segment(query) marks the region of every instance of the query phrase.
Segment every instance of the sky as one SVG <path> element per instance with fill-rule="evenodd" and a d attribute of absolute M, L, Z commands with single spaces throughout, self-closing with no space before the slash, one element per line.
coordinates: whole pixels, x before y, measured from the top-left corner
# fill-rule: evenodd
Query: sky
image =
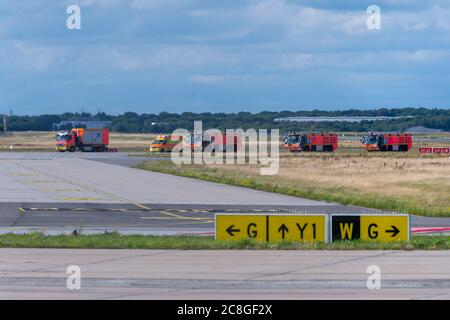
<path fill-rule="evenodd" d="M 103 112 L 115 114 L 131 111 L 139 113 L 180 112 L 219 112 L 301 110 L 319 109 L 324 110 L 411 107 L 450 108 L 450 2 L 446 0 L 304 0 L 31 0 L 1 0 L 0 5 L 0 113 L 12 110 L 15 115 L 72 112 Z M 81 11 L 81 29 L 68 30 L 66 22 L 70 15 L 66 11 L 69 5 L 78 5 Z M 381 29 L 371 29 L 367 27 L 369 5 L 378 5 L 381 15 Z"/>

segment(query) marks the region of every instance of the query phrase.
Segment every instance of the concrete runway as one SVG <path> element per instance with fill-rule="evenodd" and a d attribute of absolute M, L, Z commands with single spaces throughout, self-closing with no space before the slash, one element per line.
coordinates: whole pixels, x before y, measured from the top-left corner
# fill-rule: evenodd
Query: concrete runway
<path fill-rule="evenodd" d="M 258 191 L 130 168 L 130 165 L 156 158 L 140 157 L 131 157 L 122 153 L 28 153 L 9 152 L 0 154 L 0 233 L 38 231 L 52 234 L 67 233 L 80 228 L 86 233 L 102 233 L 106 231 L 117 231 L 124 233 L 161 234 L 196 233 L 212 233 L 214 226 L 214 214 L 219 212 L 278 212 L 333 213 L 377 213 L 381 211 L 310 200 Z M 412 227 L 450 227 L 450 218 L 436 218 L 412 217 Z"/>
<path fill-rule="evenodd" d="M 207 299 L 388 299 L 450 299 L 450 251 L 244 251 L 132 250 L 0 249 L 0 299 Z M 78 265 L 81 269 L 81 290 L 68 290 L 66 286 L 66 270 L 69 265 Z M 378 265 L 381 271 L 381 290 L 369 290 L 365 284 L 369 276 L 366 272 L 369 265 Z"/>
<path fill-rule="evenodd" d="M 131 157 L 122 153 L 26 153 L 9 152 L 0 154 L 0 233 L 38 231 L 54 234 L 82 228 L 84 233 L 92 233 L 108 231 L 118 231 L 124 233 L 141 233 L 162 234 L 212 232 L 214 213 L 218 211 L 252 210 L 284 207 L 290 210 L 299 206 L 328 206 L 332 204 L 203 181 L 130 168 L 129 165 L 156 158 L 140 157 Z"/>
<path fill-rule="evenodd" d="M 450 251 L 407 252 L 379 251 L 237 251 L 117 250 L 5 249 L 0 249 L 0 299 L 181 299 L 330 299 L 450 299 Z M 1 153 L 0 158 L 0 233 L 38 231 L 52 234 L 67 233 L 80 228 L 85 233 L 102 233 L 106 231 L 152 234 L 212 233 L 214 226 L 213 216 L 217 212 L 271 212 L 347 213 L 378 212 L 374 210 L 309 200 L 134 169 L 128 166 L 154 158 L 132 157 L 119 153 L 92 154 L 88 153 Z M 66 268 L 70 265 L 80 265 L 82 274 L 81 290 L 67 290 L 66 285 Z M 366 289 L 367 267 L 373 264 L 380 266 L 382 273 L 382 290 L 370 290 Z M 412 226 L 450 226 L 450 218 L 434 218 L 412 217 Z"/>
<path fill-rule="evenodd" d="M 69 202 L 98 203 L 121 203 L 130 204 L 145 203 L 242 205 L 326 205 L 327 203 L 293 197 L 203 181 L 187 178 L 135 169 L 124 166 L 116 165 L 106 162 L 122 163 L 130 159 L 127 155 L 115 153 L 99 154 L 90 154 L 91 160 L 85 153 L 2 153 L 0 157 L 0 202 L 36 202 L 65 203 Z"/>

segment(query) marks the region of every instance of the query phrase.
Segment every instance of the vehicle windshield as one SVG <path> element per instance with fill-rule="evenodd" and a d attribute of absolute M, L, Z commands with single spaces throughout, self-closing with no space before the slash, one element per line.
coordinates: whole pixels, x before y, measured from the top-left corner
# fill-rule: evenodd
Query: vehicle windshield
<path fill-rule="evenodd" d="M 373 144 L 377 143 L 377 136 L 367 136 L 363 138 L 363 143 L 368 144 Z"/>
<path fill-rule="evenodd" d="M 288 144 L 294 144 L 299 143 L 300 139 L 299 140 L 299 136 L 289 136 L 287 140 Z"/>
<path fill-rule="evenodd" d="M 70 138 L 70 136 L 66 134 L 64 135 L 58 135 L 55 137 L 56 141 L 68 141 Z"/>
<path fill-rule="evenodd" d="M 156 140 L 152 143 L 155 144 L 164 144 L 165 140 Z"/>

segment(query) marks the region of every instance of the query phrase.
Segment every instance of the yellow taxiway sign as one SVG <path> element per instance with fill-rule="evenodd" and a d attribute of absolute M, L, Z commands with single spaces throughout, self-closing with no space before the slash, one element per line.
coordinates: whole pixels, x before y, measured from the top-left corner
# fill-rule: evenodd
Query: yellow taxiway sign
<path fill-rule="evenodd" d="M 249 238 L 262 241 L 276 241 L 280 240 L 299 241 L 327 241 L 327 220 L 325 215 L 321 214 L 272 214 L 268 215 L 258 214 L 216 214 L 216 240 L 237 240 Z"/>
<path fill-rule="evenodd" d="M 365 214 L 363 215 L 331 215 L 331 235 L 332 241 L 341 240 L 355 240 L 359 239 L 364 240 L 370 240 L 382 242 L 403 241 L 409 241 L 410 232 L 409 215 L 405 214 Z"/>

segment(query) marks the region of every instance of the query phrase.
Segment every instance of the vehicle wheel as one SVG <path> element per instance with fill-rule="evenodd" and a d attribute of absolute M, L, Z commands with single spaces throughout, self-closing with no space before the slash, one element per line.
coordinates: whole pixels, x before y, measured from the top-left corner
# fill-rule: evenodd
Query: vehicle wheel
<path fill-rule="evenodd" d="M 103 147 L 100 147 L 96 150 L 99 152 L 105 152 L 105 147 L 101 146 Z"/>
<path fill-rule="evenodd" d="M 163 153 L 166 151 L 164 149 L 160 149 L 160 152 Z"/>
<path fill-rule="evenodd" d="M 75 152 L 75 147 L 72 146 L 69 150 L 71 152 Z"/>

